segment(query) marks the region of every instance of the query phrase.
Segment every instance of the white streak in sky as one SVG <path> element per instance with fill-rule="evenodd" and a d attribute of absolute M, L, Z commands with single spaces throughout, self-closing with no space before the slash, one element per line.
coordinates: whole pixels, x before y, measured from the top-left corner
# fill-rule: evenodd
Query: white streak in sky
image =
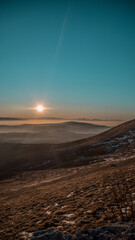
<path fill-rule="evenodd" d="M 51 81 L 53 77 L 55 72 L 57 61 L 58 56 L 60 51 L 61 46 L 63 41 L 65 28 L 66 26 L 68 15 L 70 7 L 69 3 L 64 17 L 64 18 L 60 33 L 57 45 L 55 54 L 54 59 L 54 61 L 51 74 L 50 73 L 51 77 L 50 75 L 50 79 Z"/>
<path fill-rule="evenodd" d="M 69 7 L 68 5 L 67 11 L 66 11 L 64 19 L 61 30 L 58 43 L 57 45 L 55 58 L 57 58 L 57 56 L 60 50 L 64 35 L 64 33 L 65 29 L 68 16 L 69 8 Z"/>

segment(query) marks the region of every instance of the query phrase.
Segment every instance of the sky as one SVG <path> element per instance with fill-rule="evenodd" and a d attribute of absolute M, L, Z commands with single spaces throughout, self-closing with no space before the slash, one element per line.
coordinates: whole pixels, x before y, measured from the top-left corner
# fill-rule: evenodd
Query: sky
<path fill-rule="evenodd" d="M 37 117 L 78 117 L 108 119 L 128 119 L 135 118 L 135 1 L 129 0 L 61 0 L 1 0 L 0 3 L 0 117 L 6 116 Z M 47 107 L 46 111 L 40 113 L 32 109 L 39 104 Z"/>

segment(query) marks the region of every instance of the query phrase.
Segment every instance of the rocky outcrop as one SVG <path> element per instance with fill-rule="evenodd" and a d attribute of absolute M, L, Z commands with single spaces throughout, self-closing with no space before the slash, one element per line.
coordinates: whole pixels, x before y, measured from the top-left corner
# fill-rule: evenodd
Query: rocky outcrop
<path fill-rule="evenodd" d="M 97 228 L 97 229 L 92 230 L 88 230 L 78 231 L 75 238 L 73 238 L 71 234 L 67 233 L 68 234 L 64 234 L 59 231 L 56 229 L 49 229 L 44 231 L 40 231 L 32 233 L 32 236 L 28 239 L 31 240 L 135 240 L 135 223 L 117 223 L 113 224 Z"/>

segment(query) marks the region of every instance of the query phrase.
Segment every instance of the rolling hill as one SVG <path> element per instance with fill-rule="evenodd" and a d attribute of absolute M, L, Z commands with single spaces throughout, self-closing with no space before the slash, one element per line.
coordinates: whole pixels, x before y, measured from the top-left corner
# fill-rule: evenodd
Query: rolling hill
<path fill-rule="evenodd" d="M 31 144 L 9 143 L 0 143 L 0 160 L 1 158 L 0 167 L 0 176 L 6 176 L 15 173 L 18 171 L 29 170 L 35 170 L 53 168 L 71 167 L 76 166 L 103 161 L 105 160 L 107 156 L 117 155 L 117 157 L 123 156 L 129 154 L 134 154 L 135 148 L 135 120 L 131 120 L 133 121 L 126 122 L 118 126 L 108 130 L 95 136 L 72 142 L 60 144 Z M 74 123 L 70 123 L 68 124 L 73 126 Z"/>
<path fill-rule="evenodd" d="M 29 144 L 34 143 L 32 144 L 39 143 L 60 143 L 69 142 L 92 136 L 100 133 L 105 131 L 105 130 L 109 129 L 109 127 L 100 125 L 90 124 L 91 123 L 78 122 L 68 121 L 70 122 L 66 122 L 51 124 L 33 124 L 11 125 L 0 125 L 0 143 L 18 143 Z"/>
<path fill-rule="evenodd" d="M 83 233 L 88 233 L 88 229 L 100 227 L 111 223 L 123 221 L 134 221 L 135 199 L 135 122 L 134 120 L 118 126 L 95 136 L 68 143 L 58 144 L 35 144 L 5 143 L 0 143 L 0 207 L 1 215 L 0 219 L 1 225 L 1 233 L 2 239 L 10 240 L 19 239 L 30 239 L 29 236 L 37 234 L 40 230 L 56 229 L 66 233 L 70 232 L 73 236 L 77 230 L 83 230 Z M 107 237 L 105 227 L 102 227 L 105 231 L 105 237 Z M 133 236 L 127 231 L 132 239 Z M 124 232 L 123 238 L 127 234 Z M 89 237 L 85 234 L 86 238 Z"/>

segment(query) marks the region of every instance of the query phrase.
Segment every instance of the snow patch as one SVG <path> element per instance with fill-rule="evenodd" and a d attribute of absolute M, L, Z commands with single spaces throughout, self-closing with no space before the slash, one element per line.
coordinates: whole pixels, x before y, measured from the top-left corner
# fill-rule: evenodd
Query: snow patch
<path fill-rule="evenodd" d="M 73 192 L 71 192 L 68 196 L 67 194 L 67 198 L 71 197 L 72 195 L 73 197 Z"/>
<path fill-rule="evenodd" d="M 74 225 L 75 223 L 75 221 L 71 221 L 63 220 L 64 223 Z"/>
<path fill-rule="evenodd" d="M 64 214 L 65 217 L 70 218 L 74 216 L 74 214 L 70 213 L 72 214 Z"/>
<path fill-rule="evenodd" d="M 49 215 L 51 214 L 51 211 L 46 211 L 46 214 Z"/>

